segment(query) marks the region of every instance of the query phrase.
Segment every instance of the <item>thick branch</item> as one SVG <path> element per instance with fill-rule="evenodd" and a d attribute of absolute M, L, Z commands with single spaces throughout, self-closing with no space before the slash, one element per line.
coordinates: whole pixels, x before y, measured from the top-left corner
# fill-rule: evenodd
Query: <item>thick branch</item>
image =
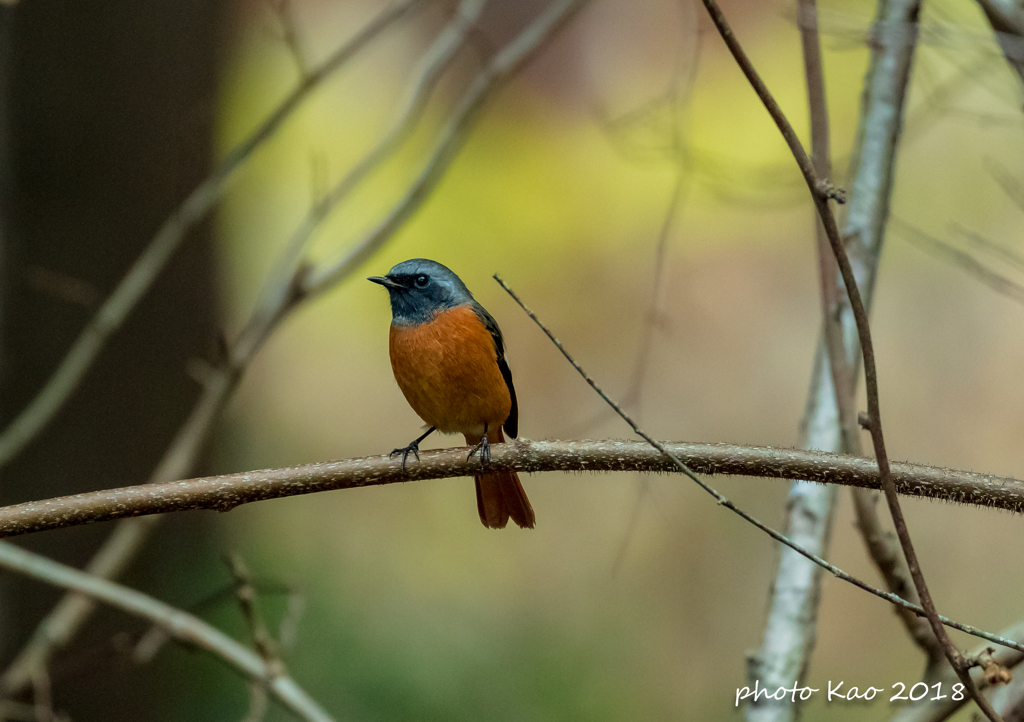
<path fill-rule="evenodd" d="M 79 494 L 0 508 L 0 536 L 4 537 L 121 518 L 198 509 L 229 510 L 241 504 L 308 493 L 419 480 L 473 475 L 480 469 L 478 460 L 467 461 L 464 448 L 422 451 L 420 463 L 410 463 L 403 474 L 400 460 L 376 456 L 122 488 Z M 785 479 L 797 479 L 873 489 L 879 488 L 878 467 L 874 460 L 822 452 L 719 444 L 665 443 L 666 448 L 697 473 Z M 619 471 L 674 472 L 674 463 L 648 444 L 638 441 L 603 440 L 597 441 L 519 441 L 494 446 L 491 467 L 514 468 L 523 472 L 566 471 Z M 892 472 L 897 489 L 904 495 L 1024 512 L 1024 482 L 990 475 L 905 463 L 892 463 Z"/>

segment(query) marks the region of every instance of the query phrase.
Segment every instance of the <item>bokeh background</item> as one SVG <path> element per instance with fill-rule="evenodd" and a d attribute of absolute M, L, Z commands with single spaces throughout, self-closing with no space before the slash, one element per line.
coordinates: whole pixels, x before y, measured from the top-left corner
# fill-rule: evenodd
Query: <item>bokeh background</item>
<path fill-rule="evenodd" d="M 218 427 L 201 471 L 214 473 L 384 453 L 418 436 L 420 424 L 393 381 L 386 348 L 390 312 L 384 291 L 362 280 L 410 257 L 436 258 L 456 271 L 502 326 L 519 397 L 522 436 L 533 439 L 627 437 L 628 432 L 490 277 L 499 271 L 613 397 L 628 397 L 644 429 L 663 439 L 791 446 L 797 439 L 820 322 L 812 208 L 787 148 L 697 4 L 672 0 L 597 0 L 491 103 L 454 164 L 422 209 L 351 279 L 291 316 L 258 356 Z M 307 605 L 287 661 L 294 677 L 341 720 L 571 720 L 738 719 L 734 691 L 745 684 L 745 655 L 758 647 L 778 549 L 767 537 L 719 507 L 693 484 L 673 476 L 545 474 L 523 477 L 538 516 L 536 531 L 484 531 L 477 519 L 471 481 L 462 478 L 320 494 L 173 519 L 133 580 L 176 605 L 191 606 L 231 583 L 220 555 L 235 549 L 267 588 L 259 603 L 273 622 L 285 607 L 275 584 L 301 590 Z M 1022 478 L 1024 309 L 897 231 L 887 236 L 873 314 L 882 405 L 891 457 Z M 963 0 L 926 3 L 892 205 L 893 217 L 963 247 L 962 227 L 1019 251 L 1024 211 L 998 180 L 1017 176 L 1024 154 L 1020 83 L 1007 67 L 976 5 Z M 413 67 L 445 21 L 453 3 L 441 3 L 404 21 L 326 83 L 241 172 L 208 227 L 208 274 L 179 272 L 174 293 L 204 276 L 216 299 L 215 326 L 237 334 L 285 242 L 315 198 L 363 155 L 393 119 Z M 1019 556 L 1024 528 L 1010 513 L 910 500 L 904 504 L 922 564 L 943 613 L 994 632 L 1024 616 Z M 297 77 L 271 5 L 237 1 L 215 19 L 209 155 L 217 159 L 245 137 L 291 88 Z M 918 681 L 924 662 L 885 603 L 827 577 L 809 683 L 884 687 Z M 248 690 L 228 671 L 199 654 L 171 648 L 146 669 L 103 668 L 103 676 L 150 685 L 142 702 L 121 688 L 111 709 L 143 710 L 148 720 L 243 718 Z M 313 239 L 310 258 L 329 261 L 357 243 L 406 188 L 477 58 L 467 51 L 436 93 L 419 129 L 397 155 L 332 214 Z M 856 129 L 873 2 L 820 3 L 836 180 L 843 184 Z M 743 44 L 803 138 L 808 124 L 800 46 L 792 3 L 722 2 Z M 379 1 L 294 0 L 295 19 L 308 57 L 322 58 L 381 9 Z M 716 488 L 769 525 L 783 524 L 786 483 L 718 478 Z M 843 494 L 829 560 L 857 576 L 876 582 Z M 479 43 L 501 43 L 542 5 L 498 1 L 482 21 Z M 898 709 L 887 702 L 824 705 L 822 691 L 806 709 L 805 720 L 886 719 Z M 243 638 L 245 625 L 229 598 L 203 615 Z M 74 681 L 105 633 L 88 635 L 67 666 Z M 655 251 L 678 178 L 681 188 L 660 266 Z M 55 700 L 77 720 L 75 698 L 56 677 Z M 119 448 L 145 443 L 146 427 L 140 424 Z M 141 482 L 139 469 L 96 487 Z M 68 22 L 62 3 L 50 3 L 53 22 Z M 462 443 L 432 436 L 424 448 Z M 8 635 L 8 653 L 31 626 Z M 149 236 L 141 228 L 131 240 L 141 250 Z M 212 329 L 192 345 L 213 348 Z M 662 277 L 652 322 L 652 287 Z M 111 282 L 85 279 L 105 292 Z"/>

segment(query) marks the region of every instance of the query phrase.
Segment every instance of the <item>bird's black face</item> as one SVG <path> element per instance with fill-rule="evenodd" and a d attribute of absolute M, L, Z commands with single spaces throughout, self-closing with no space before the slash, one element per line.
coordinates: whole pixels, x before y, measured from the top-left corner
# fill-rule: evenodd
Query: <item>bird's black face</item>
<path fill-rule="evenodd" d="M 425 259 L 415 259 L 395 265 L 385 277 L 371 277 L 367 279 L 386 287 L 390 296 L 394 322 L 403 325 L 418 325 L 432 319 L 437 313 L 472 301 L 472 295 L 456 274 L 441 264 Z"/>

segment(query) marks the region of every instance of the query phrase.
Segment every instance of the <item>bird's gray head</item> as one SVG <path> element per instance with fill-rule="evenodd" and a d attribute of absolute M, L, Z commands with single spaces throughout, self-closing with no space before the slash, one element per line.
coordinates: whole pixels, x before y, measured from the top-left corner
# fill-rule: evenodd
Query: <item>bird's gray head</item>
<path fill-rule="evenodd" d="M 441 311 L 471 302 L 474 298 L 459 277 L 444 265 L 428 259 L 412 259 L 396 265 L 383 277 L 369 277 L 370 281 L 383 285 L 389 292 L 394 322 L 403 325 L 418 325 L 430 320 Z"/>

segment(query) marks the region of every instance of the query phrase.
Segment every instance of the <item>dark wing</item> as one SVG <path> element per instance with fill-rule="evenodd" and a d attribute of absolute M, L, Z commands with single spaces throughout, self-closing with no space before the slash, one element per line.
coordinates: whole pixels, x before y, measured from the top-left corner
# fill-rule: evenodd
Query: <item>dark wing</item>
<path fill-rule="evenodd" d="M 511 411 L 503 426 L 505 432 L 511 438 L 516 438 L 518 434 L 518 407 L 516 394 L 510 369 L 505 358 L 503 338 L 497 323 L 494 319 L 475 299 L 472 303 L 473 309 L 490 333 L 495 345 L 498 366 L 509 391 L 511 399 Z"/>

